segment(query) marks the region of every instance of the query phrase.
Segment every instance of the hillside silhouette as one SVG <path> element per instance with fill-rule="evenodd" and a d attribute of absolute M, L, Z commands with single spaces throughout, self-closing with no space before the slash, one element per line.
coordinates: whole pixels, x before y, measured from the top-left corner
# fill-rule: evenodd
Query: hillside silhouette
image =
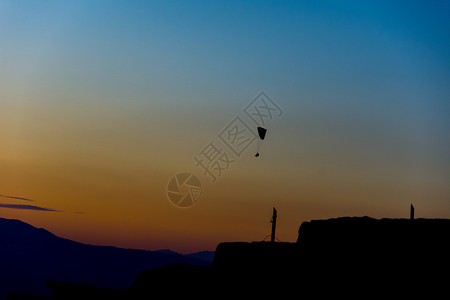
<path fill-rule="evenodd" d="M 63 281 L 81 284 L 86 284 L 106 288 L 127 289 L 133 282 L 137 274 L 141 271 L 164 266 L 168 264 L 178 263 L 198 265 L 210 265 L 209 261 L 195 257 L 187 256 L 176 253 L 164 253 L 151 251 L 128 249 L 106 246 L 96 246 L 84 244 L 58 237 L 42 228 L 36 228 L 22 221 L 0 218 L 0 255 L 2 259 L 0 271 L 0 299 L 6 299 L 6 294 L 12 292 L 30 294 L 51 297 L 50 289 L 46 285 L 47 280 Z M 198 255 L 207 257 L 205 252 Z"/>
<path fill-rule="evenodd" d="M 52 292 L 52 299 L 75 299 L 95 297 L 97 299 L 139 299 L 191 297 L 198 299 L 247 298 L 252 299 L 271 297 L 283 299 L 312 296 L 321 298 L 342 296 L 363 298 L 382 297 L 419 297 L 430 298 L 448 294 L 450 240 L 450 219 L 375 219 L 367 217 L 344 217 L 334 219 L 303 222 L 300 227 L 297 241 L 292 243 L 276 242 L 244 242 L 222 243 L 217 246 L 212 266 L 181 263 L 170 264 L 140 272 L 126 290 L 105 289 L 100 287 L 70 283 L 62 279 L 47 281 L 47 286 Z M 33 299 L 24 295 L 11 294 L 9 299 Z"/>

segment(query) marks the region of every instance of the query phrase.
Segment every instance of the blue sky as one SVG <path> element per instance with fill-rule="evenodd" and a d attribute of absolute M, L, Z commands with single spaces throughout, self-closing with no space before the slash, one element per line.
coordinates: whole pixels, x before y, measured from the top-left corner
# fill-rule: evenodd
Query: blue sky
<path fill-rule="evenodd" d="M 224 224 L 232 217 L 234 224 L 246 224 L 248 216 L 262 213 L 259 207 L 279 206 L 287 210 L 286 225 L 280 229 L 287 239 L 300 220 L 348 215 L 396 216 L 414 200 L 423 216 L 449 217 L 450 143 L 448 136 L 450 125 L 450 1 L 67 1 L 0 1 L 0 135 L 3 141 L 0 160 L 7 171 L 0 181 L 0 193 L 20 197 L 46 199 L 41 205 L 59 210 L 93 211 L 82 216 L 106 228 L 113 227 L 114 212 L 106 216 L 98 208 L 105 206 L 104 190 L 111 186 L 124 188 L 111 197 L 113 211 L 122 212 L 124 220 L 139 215 L 165 216 L 179 225 L 195 215 L 201 225 L 208 223 L 218 231 L 210 236 L 226 239 Z M 265 160 L 254 161 L 252 155 L 243 159 L 221 182 L 208 188 L 205 200 L 191 212 L 180 215 L 168 204 L 164 194 L 165 184 L 172 174 L 181 170 L 197 172 L 191 158 L 224 128 L 261 91 L 266 91 L 285 111 L 283 118 L 269 129 L 271 139 L 265 145 Z M 16 215 L 44 225 L 60 224 L 64 218 L 56 220 L 30 215 Z M 129 212 L 117 203 L 131 194 L 150 201 L 134 200 Z M 134 240 L 119 239 L 116 243 L 147 247 L 140 235 Z M 213 242 L 194 227 L 191 234 L 206 244 Z M 273 187 L 272 191 L 253 188 L 258 179 Z M 162 220 L 167 236 L 180 234 Z M 145 175 L 154 180 L 152 187 L 145 186 Z M 132 191 L 125 188 L 129 180 L 137 182 Z M 136 226 L 151 228 L 149 223 L 136 221 Z M 80 225 L 78 219 L 71 220 L 74 229 Z M 77 230 L 68 228 L 62 234 L 73 234 Z M 211 215 L 222 221 L 216 225 Z M 59 176 L 71 170 L 64 180 Z M 255 225 L 254 234 L 262 230 Z M 224 203 L 229 197 L 237 200 Z"/>

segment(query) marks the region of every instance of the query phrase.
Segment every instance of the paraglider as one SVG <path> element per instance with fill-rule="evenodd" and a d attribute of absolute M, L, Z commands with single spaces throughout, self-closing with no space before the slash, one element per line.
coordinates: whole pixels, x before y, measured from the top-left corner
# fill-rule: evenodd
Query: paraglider
<path fill-rule="evenodd" d="M 267 131 L 268 130 L 262 127 L 257 127 L 258 134 L 259 138 L 257 148 L 257 154 L 256 152 L 255 157 L 259 157 L 259 151 L 261 140 L 262 142 L 265 138 Z"/>

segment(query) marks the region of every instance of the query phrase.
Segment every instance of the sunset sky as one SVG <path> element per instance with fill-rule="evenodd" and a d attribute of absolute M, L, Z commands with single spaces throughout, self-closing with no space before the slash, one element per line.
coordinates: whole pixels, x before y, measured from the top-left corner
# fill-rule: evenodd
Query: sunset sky
<path fill-rule="evenodd" d="M 344 216 L 408 218 L 410 202 L 414 205 L 416 217 L 450 219 L 450 1 L 4 1 L 0 1 L 0 217 L 19 219 L 64 237 L 87 243 L 154 250 L 168 248 L 185 253 L 214 249 L 220 241 L 260 241 L 270 234 L 272 206 L 278 209 L 277 238 L 282 241 L 296 241 L 298 226 L 304 221 Z M 238 157 L 218 137 L 237 116 L 255 132 L 256 126 L 244 110 L 262 91 L 284 112 L 267 122 L 267 138 L 261 145 L 261 157 L 255 158 L 256 140 Z M 201 182 L 203 190 L 198 203 L 191 208 L 179 209 L 169 201 L 166 192 L 168 181 L 179 172 L 192 172 Z M 193 160 L 212 141 L 234 161 L 214 183 Z"/>

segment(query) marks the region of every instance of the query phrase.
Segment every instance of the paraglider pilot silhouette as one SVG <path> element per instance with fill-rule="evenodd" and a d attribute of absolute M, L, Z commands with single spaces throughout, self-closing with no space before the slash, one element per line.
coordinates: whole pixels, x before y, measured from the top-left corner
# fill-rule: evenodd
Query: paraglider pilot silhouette
<path fill-rule="evenodd" d="M 257 148 L 257 154 L 256 152 L 255 157 L 259 157 L 260 154 L 259 153 L 260 146 L 262 142 L 265 138 L 267 131 L 268 130 L 262 127 L 257 127 L 257 129 L 259 137 Z"/>

